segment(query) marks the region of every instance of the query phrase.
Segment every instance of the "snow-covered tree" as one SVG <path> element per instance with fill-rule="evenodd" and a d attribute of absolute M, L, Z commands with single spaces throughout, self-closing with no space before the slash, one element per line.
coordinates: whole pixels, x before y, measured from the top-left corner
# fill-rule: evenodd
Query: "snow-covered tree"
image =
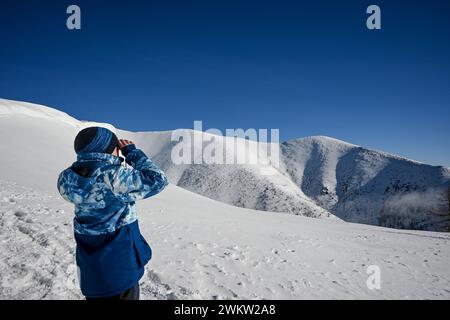
<path fill-rule="evenodd" d="M 431 222 L 437 226 L 438 226 L 439 230 L 450 232 L 450 185 L 445 188 L 438 191 L 439 192 L 435 206 L 431 207 L 428 212 Z"/>

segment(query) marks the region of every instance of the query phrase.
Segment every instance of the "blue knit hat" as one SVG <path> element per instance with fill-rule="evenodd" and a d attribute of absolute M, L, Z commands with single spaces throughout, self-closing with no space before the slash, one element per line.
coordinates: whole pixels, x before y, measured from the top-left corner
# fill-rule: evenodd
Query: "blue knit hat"
<path fill-rule="evenodd" d="M 77 135 L 74 142 L 74 148 L 76 153 L 87 153 L 91 152 L 104 153 L 112 153 L 118 144 L 118 140 L 115 134 L 109 130 L 105 128 L 101 127 L 89 127 L 80 131 Z"/>

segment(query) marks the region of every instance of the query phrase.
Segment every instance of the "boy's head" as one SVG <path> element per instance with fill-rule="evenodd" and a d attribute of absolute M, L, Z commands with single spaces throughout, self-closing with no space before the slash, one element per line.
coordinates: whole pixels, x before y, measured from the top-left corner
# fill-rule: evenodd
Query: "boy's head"
<path fill-rule="evenodd" d="M 74 149 L 77 154 L 82 153 L 94 152 L 101 153 L 106 153 L 110 154 L 117 151 L 118 144 L 118 140 L 115 134 L 109 130 L 105 128 L 101 127 L 89 127 L 80 131 L 77 135 L 74 142 Z"/>

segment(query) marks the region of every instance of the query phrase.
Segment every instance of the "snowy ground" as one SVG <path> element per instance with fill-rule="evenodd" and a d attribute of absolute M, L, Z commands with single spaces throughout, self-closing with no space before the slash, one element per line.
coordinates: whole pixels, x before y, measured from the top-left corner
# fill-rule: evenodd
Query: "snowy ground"
<path fill-rule="evenodd" d="M 396 230 L 349 223 L 241 209 L 208 199 L 171 185 L 162 194 L 138 204 L 141 227 L 155 254 L 141 283 L 143 299 L 233 299 L 238 298 L 261 299 L 325 299 L 329 298 L 348 299 L 450 299 L 450 234 Z M 78 287 L 74 255 L 74 242 L 72 232 L 72 207 L 52 192 L 42 193 L 1 180 L 0 185 L 0 299 L 82 299 Z M 366 285 L 368 265 L 378 265 L 381 270 L 381 290 L 369 290 Z"/>

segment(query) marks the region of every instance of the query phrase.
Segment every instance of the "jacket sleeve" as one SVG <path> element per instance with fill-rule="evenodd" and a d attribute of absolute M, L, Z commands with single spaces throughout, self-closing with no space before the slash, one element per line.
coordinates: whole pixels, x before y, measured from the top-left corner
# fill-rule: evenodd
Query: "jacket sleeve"
<path fill-rule="evenodd" d="M 107 175 L 106 183 L 108 184 L 115 195 L 119 197 L 125 202 L 134 202 L 137 200 L 144 199 L 157 194 L 163 190 L 167 186 L 168 182 L 167 178 L 162 170 L 146 156 L 144 152 L 132 146 L 131 148 L 127 148 L 126 157 L 126 162 L 133 167 L 131 168 L 125 168 L 121 166 L 119 170 L 114 170 L 114 173 Z"/>

